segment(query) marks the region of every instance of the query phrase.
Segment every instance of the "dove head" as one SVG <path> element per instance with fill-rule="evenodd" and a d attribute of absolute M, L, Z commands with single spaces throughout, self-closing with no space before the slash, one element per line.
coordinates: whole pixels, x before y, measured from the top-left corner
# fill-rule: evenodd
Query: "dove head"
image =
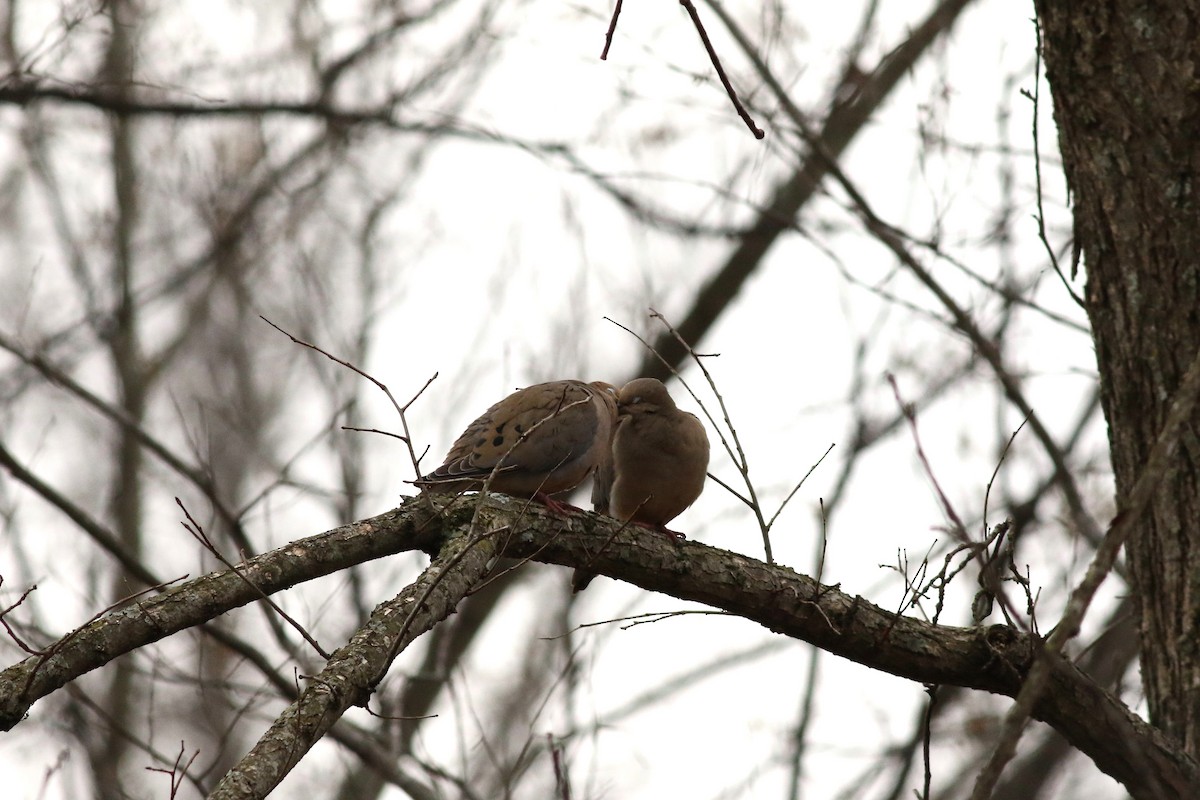
<path fill-rule="evenodd" d="M 617 396 L 619 409 L 623 413 L 654 413 L 660 410 L 672 410 L 676 407 L 664 384 L 659 380 L 652 378 L 638 378 L 624 385 Z"/>

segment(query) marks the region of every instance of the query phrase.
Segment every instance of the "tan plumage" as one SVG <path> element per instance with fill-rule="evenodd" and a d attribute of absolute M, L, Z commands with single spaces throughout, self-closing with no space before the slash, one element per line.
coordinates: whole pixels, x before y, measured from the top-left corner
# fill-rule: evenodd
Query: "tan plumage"
<path fill-rule="evenodd" d="M 601 381 L 589 384 L 571 379 L 538 384 L 519 390 L 498 402 L 471 423 L 451 447 L 442 465 L 413 483 L 429 491 L 447 493 L 478 489 L 495 472 L 489 490 L 521 497 L 538 497 L 545 500 L 546 496 L 572 489 L 586 478 L 601 460 L 609 458 L 611 436 L 616 415 L 615 388 Z"/>
<path fill-rule="evenodd" d="M 633 521 L 664 530 L 667 524 L 695 502 L 703 490 L 709 458 L 709 443 L 703 426 L 695 415 L 678 409 L 663 383 L 653 378 L 640 378 L 626 384 L 618 394 L 618 423 L 613 439 L 613 481 L 609 496 L 608 513 L 617 519 Z"/>
<path fill-rule="evenodd" d="M 682 535 L 666 528 L 667 524 L 695 502 L 703 490 L 709 458 L 709 442 L 703 426 L 695 415 L 678 409 L 663 383 L 653 378 L 639 378 L 626 384 L 617 395 L 618 419 L 612 443 L 611 462 L 601 462 L 597 469 L 592 498 L 594 509 L 618 519 L 651 527 L 677 537 Z M 571 581 L 576 592 L 584 588 L 594 575 L 579 569 Z"/>

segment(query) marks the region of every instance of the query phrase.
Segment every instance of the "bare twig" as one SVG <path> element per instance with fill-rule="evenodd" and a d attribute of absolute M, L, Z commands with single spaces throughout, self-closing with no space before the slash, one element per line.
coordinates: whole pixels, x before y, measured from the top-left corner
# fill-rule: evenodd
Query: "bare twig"
<path fill-rule="evenodd" d="M 1011 517 L 1000 524 L 1000 532 L 994 537 L 996 543 L 989 554 L 987 547 L 979 551 L 980 571 L 978 578 L 980 589 L 976 594 L 972 604 L 972 619 L 977 624 L 981 623 L 991 611 L 994 599 L 1003 594 L 999 574 L 1002 565 L 1001 548 L 1012 523 Z M 991 490 L 1002 466 L 1017 436 L 1026 423 L 1026 419 L 1013 432 L 1004 446 L 985 490 L 982 514 L 982 534 L 986 540 L 989 532 L 988 519 Z M 1012 572 L 1019 578 L 1012 563 L 1015 552 L 1015 545 L 1010 538 L 1006 550 L 1008 564 Z M 1029 585 L 1023 583 L 1031 606 L 1033 600 L 1028 597 Z M 1006 602 L 1001 604 L 1007 617 Z"/>
<path fill-rule="evenodd" d="M 553 734 L 547 732 L 546 736 L 548 748 L 551 754 L 558 800 L 571 800 L 571 790 L 565 762 L 565 756 L 561 744 L 555 741 Z"/>
<path fill-rule="evenodd" d="M 1042 46 L 1040 19 L 1035 15 L 1033 21 L 1036 36 L 1035 57 L 1034 88 L 1032 93 L 1021 89 L 1021 94 L 1033 102 L 1032 130 L 1037 211 L 1035 217 L 1039 239 L 1044 246 L 1053 269 L 1060 279 L 1073 301 L 1081 308 L 1085 308 L 1085 302 L 1075 291 L 1062 271 L 1055 253 L 1047 238 L 1043 202 L 1043 192 L 1039 136 L 1039 124 Z"/>
<path fill-rule="evenodd" d="M 927 685 L 926 689 L 929 699 L 924 713 L 922 729 L 922 740 L 923 785 L 920 800 L 931 800 L 932 767 L 931 754 L 932 721 L 937 704 L 939 685 Z"/>
<path fill-rule="evenodd" d="M 687 12 L 700 37 L 705 49 L 726 92 L 739 116 L 756 138 L 760 140 L 765 137 L 765 132 L 758 127 L 742 103 L 731 83 L 710 40 L 692 0 L 678 0 Z M 624 0 L 616 0 L 613 12 L 605 37 L 605 43 L 599 59 L 607 60 Z"/>
<path fill-rule="evenodd" d="M 225 557 L 209 538 L 201 526 L 192 516 L 180 499 L 176 496 L 175 501 L 187 518 L 187 523 L 180 523 L 202 546 L 227 568 L 235 573 L 259 594 L 261 599 L 304 638 L 322 658 L 328 660 L 330 656 L 307 630 L 288 614 L 252 581 L 246 575 L 244 571 Z"/>
<path fill-rule="evenodd" d="M 541 637 L 548 641 L 562 638 L 583 629 L 620 623 L 630 623 L 619 626 L 622 631 L 644 624 L 654 623 L 676 617 L 693 615 L 710 616 L 728 616 L 727 612 L 703 609 L 690 609 L 686 610 L 663 612 L 648 612 L 585 623 L 581 623 L 571 630 L 554 636 Z"/>
<path fill-rule="evenodd" d="M 407 437 L 403 435 L 394 432 L 386 431 L 374 428 L 364 428 L 344 425 L 340 426 L 341 430 L 369 433 L 373 433 L 395 438 L 407 443 L 408 441 Z"/>
<path fill-rule="evenodd" d="M 681 346 L 685 348 L 704 376 L 716 398 L 733 443 L 733 450 L 721 435 L 722 443 L 742 474 L 764 542 L 765 560 L 769 563 L 774 563 L 769 536 L 770 526 L 764 518 L 760 502 L 753 484 L 749 477 L 749 464 L 736 429 L 733 425 L 723 397 L 717 389 L 715 381 L 700 357 L 665 317 L 652 308 L 650 312 L 651 318 L 659 321 Z M 699 404 L 699 399 L 691 388 L 680 377 L 680 381 Z M 715 428 L 720 430 L 712 416 L 701 403 L 701 407 Z"/>
<path fill-rule="evenodd" d="M 736 489 L 712 472 L 707 472 L 707 477 L 715 482 L 752 510 L 754 507 L 754 501 L 744 496 Z"/>
<path fill-rule="evenodd" d="M 100 397 L 75 380 L 63 370 L 42 356 L 28 352 L 7 336 L 0 332 L 0 347 L 37 371 L 52 384 L 59 386 L 114 423 L 172 470 L 192 483 L 212 504 L 214 509 L 228 528 L 231 537 L 238 546 L 249 552 L 254 551 L 240 520 L 240 515 L 228 507 L 219 495 L 214 479 L 198 467 L 185 463 L 166 445 L 154 437 L 120 408 Z"/>
<path fill-rule="evenodd" d="M 780 504 L 778 508 L 767 523 L 768 527 L 772 527 L 779 516 L 787 505 L 815 470 L 824 460 L 836 445 L 836 443 L 832 443 L 822 455 L 810 468 L 784 499 Z"/>
<path fill-rule="evenodd" d="M 199 755 L 199 750 L 194 751 L 186 763 L 182 763 L 185 752 L 185 743 L 181 741 L 180 751 L 170 769 L 155 767 L 145 767 L 147 771 L 162 773 L 168 775 L 170 784 L 169 793 L 170 800 L 175 800 L 189 769 Z"/>
<path fill-rule="evenodd" d="M 161 582 L 135 555 L 129 552 L 118 536 L 57 490 L 44 482 L 18 461 L 0 441 L 0 464 L 18 481 L 24 484 L 66 516 L 115 559 L 128 574 L 147 584 L 154 585 Z"/>
<path fill-rule="evenodd" d="M 927 476 L 931 482 L 945 513 L 952 524 L 951 531 L 960 541 L 966 543 L 971 541 L 965 526 L 949 499 L 945 494 L 924 451 L 919 435 L 915 410 L 903 401 L 895 376 L 889 373 L 886 377 L 893 391 L 897 403 L 909 425 L 918 457 Z"/>
<path fill-rule="evenodd" d="M 607 60 L 609 51 L 623 4 L 623 0 L 616 0 L 615 6 L 613 12 L 605 37 L 605 44 L 600 57 L 601 60 Z"/>
<path fill-rule="evenodd" d="M 717 434 L 724 449 L 738 470 L 746 487 L 747 496 L 743 497 L 739 492 L 730 491 L 750 508 L 756 519 L 763 537 L 765 558 L 768 563 L 774 563 L 767 522 L 754 486 L 749 477 L 749 465 L 736 430 L 732 423 L 722 396 L 700 356 L 659 312 L 651 308 L 650 317 L 659 321 L 674 339 L 694 361 L 700 369 L 718 402 L 726 428 L 719 426 L 713 415 L 674 366 L 661 356 L 657 350 L 644 338 L 626 326 L 608 317 L 603 318 L 636 338 L 646 348 L 674 375 L 697 403 Z M 718 480 L 719 484 L 728 489 L 727 484 Z M 727 428 L 730 435 L 728 440 L 724 432 Z"/>
<path fill-rule="evenodd" d="M 726 74 L 715 50 L 711 43 L 692 0 L 680 0 L 680 4 L 686 9 L 693 23 L 696 28 L 718 76 L 738 114 L 755 137 L 760 140 L 765 137 L 765 132 L 757 126 L 741 102 Z"/>
<path fill-rule="evenodd" d="M 1121 547 L 1150 504 L 1161 479 L 1169 468 L 1181 434 L 1200 398 L 1200 348 L 1195 356 L 1176 393 L 1161 431 L 1151 450 L 1141 474 L 1129 494 L 1126 504 L 1113 519 L 1082 580 L 1071 593 L 1066 610 L 1036 658 L 1014 703 L 1006 714 L 1002 733 L 990 758 L 978 776 L 970 800 L 988 800 L 1004 767 L 1015 753 L 1016 746 L 1037 702 L 1046 689 L 1051 674 L 1051 660 L 1060 653 L 1068 641 L 1078 634 L 1080 626 L 1095 593 L 1113 567 Z M 1147 773 L 1147 780 L 1156 781 L 1154 773 Z"/>
<path fill-rule="evenodd" d="M 20 638 L 10 625 L 4 618 L 12 611 L 19 606 L 23 604 L 30 594 L 37 589 L 37 585 L 33 584 L 28 587 L 14 603 L 0 611 L 0 623 L 19 648 L 30 655 L 41 655 L 42 652 L 33 648 Z M 0 576 L 0 586 L 3 582 L 3 576 Z"/>
<path fill-rule="evenodd" d="M 387 386 L 360 368 L 329 353 L 315 344 L 302 340 L 260 315 L 261 320 L 285 335 L 294 343 L 314 351 L 367 379 L 383 392 L 398 413 L 404 434 L 396 437 L 405 442 L 416 477 L 420 477 L 421 471 L 418 458 L 414 450 L 406 416 L 407 411 L 439 375 L 435 372 L 412 397 L 409 401 L 402 406 L 398 403 Z"/>

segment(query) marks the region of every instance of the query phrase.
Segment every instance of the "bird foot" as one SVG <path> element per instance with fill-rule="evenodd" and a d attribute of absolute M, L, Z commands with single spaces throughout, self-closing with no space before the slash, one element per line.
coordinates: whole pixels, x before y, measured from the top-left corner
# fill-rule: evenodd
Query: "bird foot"
<path fill-rule="evenodd" d="M 682 541 L 686 539 L 685 534 L 667 528 L 663 525 L 634 521 L 634 524 L 644 528 L 664 534 L 676 542 Z"/>
<path fill-rule="evenodd" d="M 533 498 L 546 506 L 550 510 L 562 515 L 573 515 L 583 510 L 569 503 L 557 500 L 542 492 L 535 492 Z"/>

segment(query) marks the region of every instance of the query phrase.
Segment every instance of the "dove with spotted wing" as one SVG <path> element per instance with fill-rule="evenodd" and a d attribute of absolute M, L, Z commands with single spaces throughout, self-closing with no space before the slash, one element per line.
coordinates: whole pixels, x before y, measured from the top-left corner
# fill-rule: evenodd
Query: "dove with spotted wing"
<path fill-rule="evenodd" d="M 603 382 L 586 383 L 574 380 L 560 380 L 529 386 L 510 395 L 494 405 L 473 421 L 452 445 L 442 465 L 413 483 L 430 492 L 451 493 L 479 489 L 491 477 L 490 490 L 524 498 L 536 498 L 561 511 L 563 507 L 548 496 L 577 487 L 603 460 L 610 458 L 610 443 L 616 415 L 615 388 Z"/>

